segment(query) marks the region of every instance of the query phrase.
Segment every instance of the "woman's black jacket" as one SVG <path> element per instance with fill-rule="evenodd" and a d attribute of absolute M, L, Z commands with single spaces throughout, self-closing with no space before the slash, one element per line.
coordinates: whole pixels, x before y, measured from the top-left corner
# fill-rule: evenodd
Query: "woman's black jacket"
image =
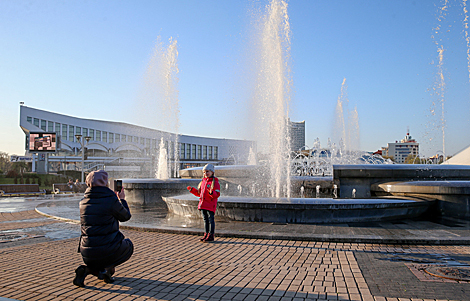
<path fill-rule="evenodd" d="M 111 256 L 117 252 L 121 246 L 124 236 L 119 230 L 119 222 L 123 222 L 128 221 L 131 217 L 130 211 L 126 201 L 124 200 L 119 201 L 115 193 L 107 187 L 97 186 L 86 189 L 84 197 L 80 202 L 81 237 L 80 242 L 80 252 L 83 257 L 94 260 Z"/>

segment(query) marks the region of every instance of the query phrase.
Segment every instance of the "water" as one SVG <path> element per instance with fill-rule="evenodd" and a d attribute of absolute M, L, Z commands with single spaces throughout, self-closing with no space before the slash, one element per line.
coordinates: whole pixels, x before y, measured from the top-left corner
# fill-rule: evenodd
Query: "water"
<path fill-rule="evenodd" d="M 156 154 L 157 145 L 150 145 L 150 155 L 157 157 L 156 164 L 154 168 L 156 177 L 160 179 L 165 179 L 169 177 L 177 177 L 179 172 L 179 150 L 178 146 L 179 136 L 179 127 L 180 123 L 179 116 L 180 112 L 179 105 L 178 75 L 179 71 L 178 66 L 178 57 L 177 40 L 170 38 L 166 47 L 158 37 L 152 56 L 148 65 L 145 80 L 145 87 L 141 99 L 139 120 L 145 121 L 146 117 L 151 119 L 146 125 L 152 128 L 162 129 L 161 135 L 153 139 L 157 142 L 161 141 Z M 166 152 L 166 163 L 162 160 Z M 164 146 L 166 150 L 163 152 L 162 141 L 164 141 Z"/>
<path fill-rule="evenodd" d="M 271 189 L 271 195 L 279 197 L 283 194 L 290 196 L 289 160 L 290 142 L 288 138 L 288 118 L 291 88 L 290 65 L 290 27 L 286 1 L 272 0 L 259 17 L 260 22 L 257 29 L 256 62 L 255 73 L 257 74 L 256 85 L 253 101 L 254 112 L 256 112 L 254 119 L 255 128 L 253 132 L 260 147 L 257 149 L 269 150 L 268 158 L 269 174 L 257 181 L 269 182 L 263 185 Z M 287 181 L 287 189 L 284 194 L 283 186 Z"/>
<path fill-rule="evenodd" d="M 328 143 L 329 147 L 323 148 L 320 145 L 320 141 L 316 139 L 314 148 L 310 149 L 307 153 L 296 154 L 291 161 L 290 170 L 290 174 L 293 176 L 331 176 L 333 173 L 333 165 L 337 165 L 350 164 L 354 165 L 361 164 L 394 164 L 390 159 L 384 159 L 378 155 L 372 155 L 366 152 L 357 150 L 346 150 L 343 145 L 339 148 L 334 144 Z"/>
<path fill-rule="evenodd" d="M 253 147 L 250 147 L 249 152 L 248 158 L 248 162 L 247 165 L 257 165 L 256 153 L 254 152 Z"/>
<path fill-rule="evenodd" d="M 169 178 L 170 176 L 168 168 L 168 156 L 164 141 L 162 136 L 159 147 L 159 149 L 158 164 L 157 162 L 156 178 L 158 179 L 165 180 Z"/>
<path fill-rule="evenodd" d="M 356 106 L 353 111 L 349 111 L 348 107 L 349 101 L 347 91 L 346 78 L 344 78 L 341 87 L 341 91 L 339 96 L 338 96 L 335 113 L 335 124 L 333 136 L 333 142 L 339 145 L 339 147 L 347 151 L 357 150 L 361 148 L 359 143 L 360 139 L 359 130 L 359 119 L 358 112 Z"/>

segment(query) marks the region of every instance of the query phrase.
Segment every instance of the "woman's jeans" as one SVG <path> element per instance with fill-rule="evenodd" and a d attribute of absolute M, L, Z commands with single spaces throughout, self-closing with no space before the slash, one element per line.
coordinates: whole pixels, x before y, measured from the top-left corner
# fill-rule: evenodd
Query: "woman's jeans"
<path fill-rule="evenodd" d="M 205 233 L 207 233 L 214 234 L 215 229 L 214 212 L 208 210 L 202 209 L 201 209 L 203 216 L 205 227 Z"/>

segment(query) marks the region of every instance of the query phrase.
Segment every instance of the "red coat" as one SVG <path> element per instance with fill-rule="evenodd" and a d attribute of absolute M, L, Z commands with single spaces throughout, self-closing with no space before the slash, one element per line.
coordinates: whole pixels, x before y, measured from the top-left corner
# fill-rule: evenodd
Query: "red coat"
<path fill-rule="evenodd" d="M 189 187 L 191 193 L 200 198 L 198 205 L 198 210 L 205 209 L 215 213 L 217 204 L 218 197 L 220 196 L 220 185 L 216 177 L 211 177 L 209 178 L 203 178 L 201 182 L 199 190 L 193 187 Z M 212 192 L 211 190 L 210 192 L 213 180 L 215 181 Z"/>

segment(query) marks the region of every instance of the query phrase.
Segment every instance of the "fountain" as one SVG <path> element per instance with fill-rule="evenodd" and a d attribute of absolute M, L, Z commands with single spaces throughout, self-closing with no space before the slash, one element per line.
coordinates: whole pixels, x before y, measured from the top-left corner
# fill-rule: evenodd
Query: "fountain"
<path fill-rule="evenodd" d="M 169 177 L 168 162 L 168 158 L 167 151 L 165 147 L 163 138 L 162 136 L 159 147 L 158 165 L 156 173 L 156 179 L 167 180 Z"/>
<path fill-rule="evenodd" d="M 329 140 L 327 148 L 321 149 L 319 140 L 314 141 L 315 146 L 308 154 L 302 153 L 291 156 L 287 128 L 291 83 L 289 66 L 290 32 L 286 2 L 278 0 L 272 0 L 266 8 L 266 13 L 261 19 L 259 53 L 256 68 L 258 76 L 253 104 L 257 118 L 252 122 L 260 149 L 271 150 L 262 160 L 257 160 L 254 151 L 250 151 L 249 165 L 216 166 L 215 174 L 225 188 L 219 200 L 216 216 L 232 220 L 283 223 L 338 223 L 394 220 L 418 217 L 424 214 L 453 218 L 470 218 L 470 166 L 413 165 L 401 165 L 358 151 L 358 119 L 357 108 L 350 112 L 346 126 L 344 111 L 348 102 L 346 91 L 346 79 L 342 82 L 341 93 L 337 103 L 338 129 L 337 145 Z M 198 199 L 186 192 L 186 185 L 197 186 L 203 175 L 201 167 L 180 170 L 180 179 L 155 180 L 145 187 L 143 180 L 122 180 L 129 202 L 135 205 L 166 204 L 170 212 L 177 215 L 200 217 L 197 207 Z"/>

